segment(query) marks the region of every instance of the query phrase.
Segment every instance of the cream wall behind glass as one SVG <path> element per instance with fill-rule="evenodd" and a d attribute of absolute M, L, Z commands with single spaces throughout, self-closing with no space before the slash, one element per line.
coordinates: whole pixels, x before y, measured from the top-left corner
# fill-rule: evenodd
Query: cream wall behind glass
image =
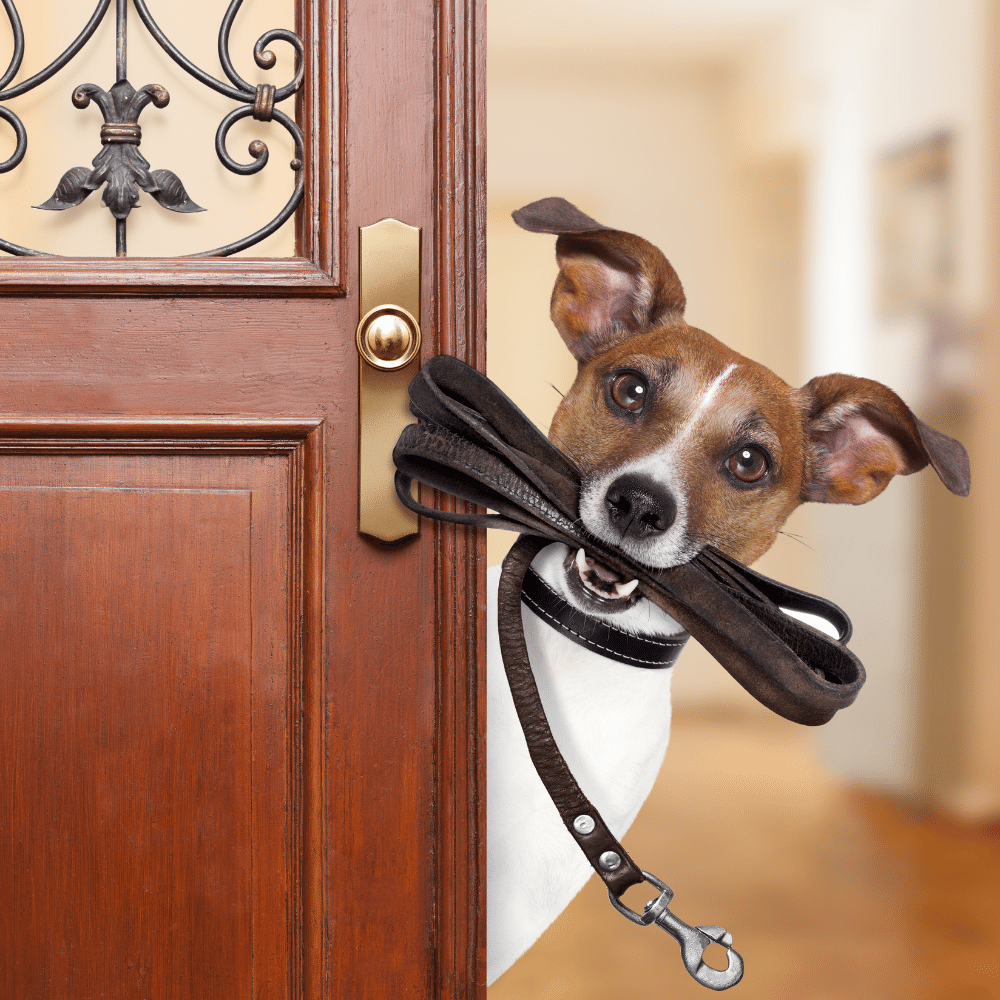
<path fill-rule="evenodd" d="M 242 120 L 229 132 L 228 150 L 237 163 L 253 162 L 246 148 L 254 138 L 266 143 L 271 154 L 267 166 L 254 176 L 240 176 L 225 169 L 214 152 L 215 132 L 223 116 L 238 105 L 192 79 L 158 47 L 130 5 L 128 13 L 128 80 L 137 89 L 150 82 L 164 85 L 171 101 L 163 110 L 148 104 L 139 119 L 143 137 L 139 150 L 153 169 L 169 169 L 180 177 L 190 198 L 207 211 L 188 215 L 165 210 L 144 192 L 128 218 L 128 256 L 175 256 L 211 249 L 250 234 L 274 217 L 289 198 L 296 178 L 289 166 L 295 150 L 290 135 L 279 125 Z M 71 256 L 114 256 L 116 224 L 101 200 L 103 188 L 92 193 L 81 205 L 57 213 L 33 209 L 51 196 L 63 174 L 72 167 L 89 165 L 100 149 L 101 115 L 95 103 L 80 111 L 71 104 L 71 94 L 79 84 L 94 83 L 107 91 L 115 81 L 115 5 L 83 51 L 48 82 L 6 105 L 21 118 L 28 132 L 28 150 L 20 166 L 0 177 L 0 237 L 27 247 Z M 79 33 L 97 4 L 96 0 L 15 0 L 25 32 L 25 56 L 15 84 L 35 74 L 66 48 Z M 161 29 L 190 60 L 216 78 L 228 84 L 217 55 L 219 25 L 230 0 L 153 0 L 147 6 Z M 288 44 L 278 41 L 269 46 L 277 58 L 276 68 L 264 72 L 253 62 L 253 43 L 269 28 L 295 28 L 294 0 L 268 0 L 244 5 L 233 27 L 229 50 L 237 71 L 250 83 L 286 84 L 294 76 L 294 53 Z M 293 256 L 295 227 L 291 221 L 271 237 L 246 252 L 253 256 Z M 0 64 L 7 67 L 14 39 L 6 18 L 0 15 Z M 0 121 L 0 161 L 14 151 L 13 131 Z M 294 97 L 278 106 L 294 118 Z"/>

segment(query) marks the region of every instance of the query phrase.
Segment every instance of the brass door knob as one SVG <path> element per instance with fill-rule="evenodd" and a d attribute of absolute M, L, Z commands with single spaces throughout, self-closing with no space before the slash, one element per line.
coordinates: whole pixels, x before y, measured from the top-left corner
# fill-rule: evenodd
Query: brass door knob
<path fill-rule="evenodd" d="M 416 319 L 406 310 L 396 305 L 384 304 L 368 311 L 362 318 L 357 329 L 357 346 L 363 360 L 372 367 L 384 370 L 393 370 L 405 367 L 417 354 L 420 347 L 420 329 Z"/>

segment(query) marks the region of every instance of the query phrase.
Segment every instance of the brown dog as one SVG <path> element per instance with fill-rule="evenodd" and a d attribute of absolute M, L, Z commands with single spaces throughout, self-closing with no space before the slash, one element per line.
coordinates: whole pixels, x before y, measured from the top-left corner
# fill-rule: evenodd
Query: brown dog
<path fill-rule="evenodd" d="M 533 232 L 555 234 L 560 269 L 551 300 L 551 317 L 579 366 L 576 380 L 556 412 L 549 437 L 581 470 L 580 514 L 588 531 L 652 568 L 683 564 L 709 544 L 748 564 L 769 549 L 790 513 L 804 501 L 862 504 L 878 496 L 893 476 L 914 473 L 930 463 L 950 491 L 965 496 L 970 488 L 969 462 L 963 445 L 920 422 L 894 392 L 873 380 L 841 374 L 821 375 L 798 389 L 684 321 L 685 297 L 679 279 L 662 252 L 640 237 L 602 226 L 561 198 L 547 198 L 513 213 L 518 226 Z M 554 737 L 585 794 L 598 808 L 616 837 L 622 837 L 651 788 L 669 738 L 671 669 L 643 669 L 579 644 L 571 629 L 555 630 L 539 608 L 521 608 L 533 667 Z M 530 761 L 503 672 L 495 626 L 497 571 L 491 571 L 488 724 L 488 981 L 492 981 L 536 939 L 586 881 L 591 869 L 556 812 Z M 547 587 L 576 615 L 599 620 L 622 634 L 668 640 L 684 630 L 588 554 L 554 543 L 539 554 L 532 567 Z"/>

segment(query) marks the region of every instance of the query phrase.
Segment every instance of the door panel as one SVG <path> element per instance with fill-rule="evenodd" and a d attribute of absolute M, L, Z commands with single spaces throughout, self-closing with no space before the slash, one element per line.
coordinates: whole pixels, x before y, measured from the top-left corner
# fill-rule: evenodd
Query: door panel
<path fill-rule="evenodd" d="M 301 996 L 303 971 L 318 955 L 316 897 L 302 898 L 303 883 L 319 881 L 321 858 L 309 845 L 318 826 L 321 758 L 314 732 L 322 710 L 311 636 L 318 618 L 306 595 L 316 589 L 315 571 L 302 556 L 318 547 L 320 424 L 260 423 L 29 426 L 7 441 L 0 476 L 0 626 L 0 786 L 14 792 L 0 804 L 0 829 L 21 831 L 0 874 L 3 975 L 17 996 L 269 997 Z"/>
<path fill-rule="evenodd" d="M 484 365 L 484 5 L 420 0 L 402 7 L 377 0 L 346 0 L 336 8 L 315 0 L 331 39 L 348 39 L 341 60 L 328 53 L 309 67 L 319 99 L 305 109 L 311 116 L 335 95 L 344 117 L 307 172 L 337 179 L 298 222 L 307 260 L 113 261 L 0 261 L 0 606 L 17 644 L 0 643 L 0 788 L 0 852 L 13 863 L 0 876 L 0 974 L 25 985 L 19 997 L 217 1000 L 481 996 L 485 937 L 478 893 L 485 841 L 482 784 L 482 544 L 475 532 L 426 524 L 417 540 L 387 550 L 357 534 L 357 230 L 387 216 L 422 228 L 422 359 L 444 352 Z M 316 265 L 315 245 L 336 238 L 329 271 Z"/>

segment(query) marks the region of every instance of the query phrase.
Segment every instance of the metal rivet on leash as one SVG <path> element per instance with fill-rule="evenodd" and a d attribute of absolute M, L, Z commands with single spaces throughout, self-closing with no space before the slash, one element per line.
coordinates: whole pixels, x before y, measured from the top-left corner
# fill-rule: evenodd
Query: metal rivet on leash
<path fill-rule="evenodd" d="M 600 856 L 599 861 L 601 867 L 607 871 L 615 871 L 622 865 L 622 859 L 615 851 L 606 851 Z"/>
<path fill-rule="evenodd" d="M 587 835 L 593 832 L 595 828 L 595 822 L 593 818 L 586 814 L 581 814 L 575 818 L 573 825 L 575 832 L 581 835 Z"/>

